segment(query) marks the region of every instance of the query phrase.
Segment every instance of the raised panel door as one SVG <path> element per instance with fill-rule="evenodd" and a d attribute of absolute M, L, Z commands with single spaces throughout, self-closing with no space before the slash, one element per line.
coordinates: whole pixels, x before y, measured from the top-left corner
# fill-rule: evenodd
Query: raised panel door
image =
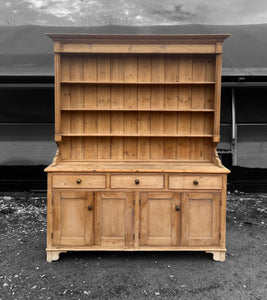
<path fill-rule="evenodd" d="M 93 205 L 93 198 L 94 193 L 90 192 L 80 192 L 72 191 L 62 192 L 56 191 L 53 195 L 53 216 L 52 245 L 91 245 L 94 243 L 93 220 L 94 220 Z"/>
<path fill-rule="evenodd" d="M 95 244 L 104 246 L 119 247 L 132 246 L 134 238 L 133 234 L 134 232 L 134 193 L 130 192 L 97 192 L 96 195 L 95 220 Z"/>
<path fill-rule="evenodd" d="M 180 193 L 158 192 L 141 192 L 140 195 L 141 204 L 140 209 L 140 246 L 178 246 L 180 242 Z"/>
<path fill-rule="evenodd" d="M 181 246 L 219 246 L 220 232 L 220 207 L 221 193 L 217 192 L 212 193 L 198 192 L 193 193 L 183 193 L 182 199 L 182 203 L 181 234 Z"/>

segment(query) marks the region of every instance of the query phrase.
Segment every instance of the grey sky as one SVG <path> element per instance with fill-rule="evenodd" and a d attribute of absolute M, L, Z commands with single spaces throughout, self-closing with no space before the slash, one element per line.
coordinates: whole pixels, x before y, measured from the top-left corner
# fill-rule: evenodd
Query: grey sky
<path fill-rule="evenodd" d="M 108 24 L 131 25 L 148 25 L 200 23 L 211 24 L 248 24 L 267 23 L 267 0 L 201 0 L 133 0 L 129 1 L 121 0 L 5 0 L 1 0 L 0 5 L 0 25 L 7 25 L 33 24 L 46 25 L 99 25 Z"/>

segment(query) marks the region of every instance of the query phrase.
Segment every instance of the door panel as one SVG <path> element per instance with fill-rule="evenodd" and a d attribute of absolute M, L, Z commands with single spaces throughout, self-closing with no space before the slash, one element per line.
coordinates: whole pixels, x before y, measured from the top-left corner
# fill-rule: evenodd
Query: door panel
<path fill-rule="evenodd" d="M 181 244 L 184 246 L 206 246 L 219 245 L 220 221 L 220 201 L 221 193 L 184 193 L 182 199 L 182 211 L 181 234 Z"/>
<path fill-rule="evenodd" d="M 53 196 L 53 245 L 93 245 L 93 210 L 88 210 L 89 205 L 93 206 L 93 192 L 73 192 L 55 192 Z"/>
<path fill-rule="evenodd" d="M 172 246 L 179 245 L 180 229 L 180 210 L 176 211 L 176 206 L 180 207 L 180 193 L 153 193 L 140 193 L 141 206 L 140 209 L 140 245 L 147 246 Z"/>
<path fill-rule="evenodd" d="M 95 242 L 97 245 L 108 246 L 119 246 L 117 247 L 131 246 L 133 245 L 134 221 L 133 207 L 134 203 L 134 193 L 130 192 L 119 192 L 115 193 L 111 192 L 96 192 L 96 209 L 95 238 Z"/>

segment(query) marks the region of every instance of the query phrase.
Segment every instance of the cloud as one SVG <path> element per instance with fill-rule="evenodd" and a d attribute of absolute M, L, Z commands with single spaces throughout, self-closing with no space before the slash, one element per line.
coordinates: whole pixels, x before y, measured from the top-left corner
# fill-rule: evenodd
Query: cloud
<path fill-rule="evenodd" d="M 217 24 L 237 24 L 260 23 L 267 23 L 267 0 L 261 0 L 254 1 L 248 0 L 222 0 L 218 1 L 210 0 L 133 0 L 129 1 L 123 0 L 13 0 L 11 1 L 0 1 L 0 23 L 31 24 L 64 25 L 95 25 L 112 24 L 135 25 L 149 25 L 172 24 L 196 23 Z"/>

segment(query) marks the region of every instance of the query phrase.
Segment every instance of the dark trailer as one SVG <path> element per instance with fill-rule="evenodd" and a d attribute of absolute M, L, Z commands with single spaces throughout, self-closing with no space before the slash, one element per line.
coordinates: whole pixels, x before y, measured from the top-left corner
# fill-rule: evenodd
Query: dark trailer
<path fill-rule="evenodd" d="M 225 41 L 223 59 L 222 82 L 221 121 L 221 141 L 217 148 L 224 165 L 232 170 L 228 180 L 230 189 L 235 189 L 261 191 L 267 191 L 267 53 L 267 24 L 234 26 L 194 25 L 139 27 L 112 26 L 92 27 L 56 27 L 34 26 L 0 27 L 0 150 L 0 190 L 34 190 L 46 188 L 46 175 L 42 170 L 52 162 L 56 148 L 54 141 L 54 88 L 53 45 L 45 33 L 49 32 L 60 33 L 151 34 L 218 34 L 231 33 L 231 37 Z"/>

